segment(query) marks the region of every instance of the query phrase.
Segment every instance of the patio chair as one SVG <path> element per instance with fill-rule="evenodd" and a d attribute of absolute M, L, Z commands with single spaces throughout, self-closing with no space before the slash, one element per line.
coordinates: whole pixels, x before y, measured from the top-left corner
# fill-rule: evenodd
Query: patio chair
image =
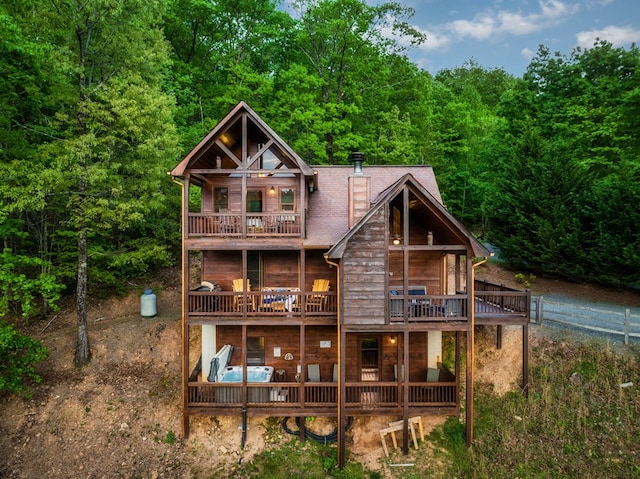
<path fill-rule="evenodd" d="M 309 364 L 308 366 L 307 364 L 308 374 L 308 381 L 311 382 L 319 382 L 321 381 L 320 376 L 320 368 L 319 364 Z"/>
<path fill-rule="evenodd" d="M 436 400 L 437 396 L 436 386 L 427 386 L 422 388 L 424 395 L 423 401 L 432 402 Z M 429 383 L 434 383 L 439 382 L 440 370 L 436 368 L 431 367 L 427 369 L 426 382 Z"/>
<path fill-rule="evenodd" d="M 241 311 L 245 305 L 245 299 L 246 301 L 247 310 L 251 311 L 254 310 L 253 297 L 247 293 L 246 300 L 244 295 L 239 295 L 235 294 L 233 299 L 235 311 Z M 243 279 L 241 278 L 239 279 L 234 279 L 232 286 L 234 292 L 239 293 L 243 293 Z M 246 292 L 249 293 L 251 289 L 250 279 L 246 279 Z"/>
<path fill-rule="evenodd" d="M 324 311 L 326 306 L 327 298 L 327 294 L 312 294 L 307 297 L 306 306 L 306 311 L 319 312 Z M 329 280 L 325 279 L 317 279 L 313 281 L 312 292 L 321 293 L 325 293 L 329 291 Z"/>
<path fill-rule="evenodd" d="M 439 380 L 440 370 L 437 368 L 428 368 L 426 381 L 429 382 L 438 382 Z"/>
<path fill-rule="evenodd" d="M 216 218 L 216 233 L 236 233 L 236 220 L 235 216 L 232 216 L 230 210 L 226 208 L 220 208 L 219 214 Z"/>

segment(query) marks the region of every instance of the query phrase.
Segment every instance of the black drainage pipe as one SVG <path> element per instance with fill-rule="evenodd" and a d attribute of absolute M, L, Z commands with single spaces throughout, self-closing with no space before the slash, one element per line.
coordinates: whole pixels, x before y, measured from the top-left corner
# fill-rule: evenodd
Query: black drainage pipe
<path fill-rule="evenodd" d="M 246 407 L 242 407 L 242 432 L 241 443 L 241 447 L 243 450 L 246 442 L 247 422 L 247 411 Z"/>

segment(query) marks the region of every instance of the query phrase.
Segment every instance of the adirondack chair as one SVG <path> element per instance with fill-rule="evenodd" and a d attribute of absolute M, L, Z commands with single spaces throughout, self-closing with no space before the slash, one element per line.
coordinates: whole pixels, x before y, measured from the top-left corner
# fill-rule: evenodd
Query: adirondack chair
<path fill-rule="evenodd" d="M 324 311 L 326 307 L 327 299 L 327 294 L 312 294 L 307 297 L 306 308 L 307 311 L 318 312 Z M 312 292 L 325 293 L 329 291 L 329 280 L 325 279 L 317 279 L 313 281 Z"/>
<path fill-rule="evenodd" d="M 245 296 L 236 294 L 233 299 L 234 307 L 234 311 L 241 311 L 245 305 L 246 300 L 246 306 L 248 311 L 253 311 L 255 308 L 253 301 L 253 297 L 250 295 Z M 234 279 L 232 286 L 234 292 L 239 293 L 243 293 L 243 279 Z M 251 290 L 251 286 L 250 281 L 248 278 L 246 281 L 246 291 L 248 294 Z"/>

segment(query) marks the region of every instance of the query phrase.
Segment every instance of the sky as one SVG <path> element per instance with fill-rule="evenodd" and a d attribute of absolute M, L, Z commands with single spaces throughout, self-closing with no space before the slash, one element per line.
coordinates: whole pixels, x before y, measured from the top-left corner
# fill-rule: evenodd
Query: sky
<path fill-rule="evenodd" d="M 544 45 L 553 53 L 558 52 L 569 57 L 575 47 L 591 48 L 597 38 L 608 41 L 616 47 L 627 48 L 634 42 L 640 45 L 640 1 L 635 0 L 398 0 L 400 4 L 413 8 L 416 12 L 409 22 L 428 36 L 425 43 L 408 51 L 408 57 L 422 68 L 434 74 L 443 69 L 453 69 L 472 59 L 485 69 L 501 68 L 517 77 L 521 77 L 538 50 L 539 45 Z M 369 5 L 381 4 L 383 0 L 366 0 Z"/>

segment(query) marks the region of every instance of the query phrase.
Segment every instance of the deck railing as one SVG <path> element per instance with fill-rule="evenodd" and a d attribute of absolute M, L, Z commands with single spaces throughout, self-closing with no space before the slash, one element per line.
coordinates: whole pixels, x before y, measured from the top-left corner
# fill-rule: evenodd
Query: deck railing
<path fill-rule="evenodd" d="M 435 321 L 463 321 L 467 320 L 468 298 L 467 294 L 446 295 L 430 295 L 426 294 L 422 295 L 410 294 L 405 295 L 401 294 L 394 294 L 389 296 L 389 313 L 391 322 L 402 322 L 406 320 L 410 322 Z"/>
<path fill-rule="evenodd" d="M 288 382 L 272 383 L 247 383 L 247 404 L 268 408 L 337 407 L 338 383 L 304 383 Z M 347 382 L 345 386 L 346 391 L 345 402 L 347 409 L 372 411 L 391 408 L 402 407 L 404 383 L 391 382 Z M 188 406 L 195 407 L 225 408 L 231 406 L 241 406 L 244 402 L 244 392 L 242 383 L 188 382 Z M 455 407 L 457 402 L 457 382 L 409 382 L 408 387 L 409 407 Z"/>
<path fill-rule="evenodd" d="M 189 213 L 188 217 L 187 232 L 188 237 L 200 237 L 204 236 L 215 237 L 256 237 L 269 236 L 273 237 L 288 236 L 300 237 L 302 232 L 300 213 L 291 212 L 263 213 L 247 213 L 243 214 L 237 213 Z"/>
<path fill-rule="evenodd" d="M 427 294 L 417 295 L 413 293 L 405 295 L 397 288 L 390 288 L 389 301 L 389 310 L 390 322 L 468 321 L 469 296 L 465 293 L 452 295 L 431 295 Z M 529 290 L 522 291 L 483 281 L 475 281 L 474 307 L 476 315 L 490 316 L 497 318 L 509 316 L 516 316 L 526 318 L 530 317 L 530 307 L 531 295 Z"/>
<path fill-rule="evenodd" d="M 486 313 L 490 314 L 497 312 L 507 315 L 524 315 L 529 316 L 531 307 L 531 295 L 530 290 L 523 291 L 484 281 L 478 280 L 475 283 L 475 309 L 476 313 Z"/>
<path fill-rule="evenodd" d="M 335 291 L 325 292 L 309 292 L 289 291 L 282 293 L 265 291 L 233 292 L 228 291 L 212 292 L 195 290 L 188 292 L 188 312 L 190 316 L 236 316 L 240 317 L 265 316 L 301 317 L 306 316 L 336 316 L 337 310 L 337 296 Z"/>

